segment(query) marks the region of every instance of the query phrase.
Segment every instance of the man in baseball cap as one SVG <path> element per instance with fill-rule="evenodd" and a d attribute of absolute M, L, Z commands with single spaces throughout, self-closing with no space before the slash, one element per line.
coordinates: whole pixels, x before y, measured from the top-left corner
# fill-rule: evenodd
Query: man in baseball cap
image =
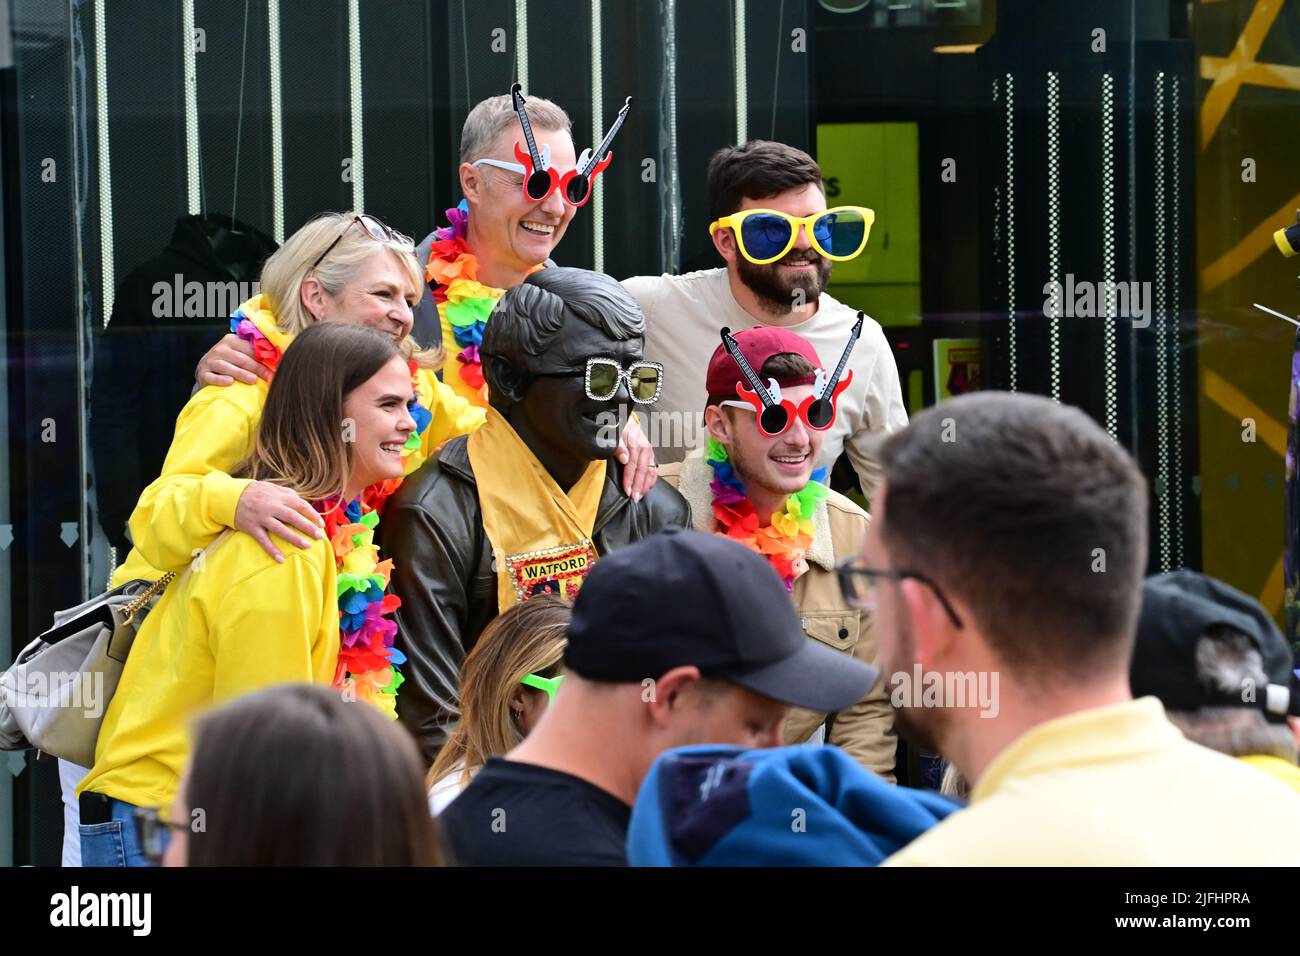
<path fill-rule="evenodd" d="M 455 862 L 464 865 L 624 865 L 626 830 L 638 789 L 654 758 L 671 747 L 710 743 L 756 748 L 780 745 L 783 723 L 791 706 L 833 712 L 862 699 L 879 678 L 878 670 L 806 637 L 783 584 L 763 556 L 721 536 L 669 530 L 609 554 L 591 570 L 578 596 L 568 634 L 563 683 L 532 733 L 504 758 L 492 758 L 440 818 Z"/>
<path fill-rule="evenodd" d="M 1260 768 L 1300 791 L 1300 684 L 1293 673 L 1294 658 L 1280 630 L 1258 601 L 1220 581 L 1194 571 L 1182 570 L 1146 578 L 1129 680 L 1135 697 L 1150 695 L 1159 698 L 1169 718 L 1191 740 Z"/>
<path fill-rule="evenodd" d="M 850 359 L 864 320 L 860 318 L 826 364 L 809 342 L 789 329 L 765 326 L 732 334 L 724 329 L 708 364 L 704 416 L 709 435 L 706 446 L 679 462 L 661 467 L 661 478 L 678 489 L 689 504 L 696 530 L 727 537 L 763 556 L 786 585 L 805 635 L 848 656 L 873 664 L 877 649 L 868 614 L 848 604 L 836 577 L 836 561 L 856 554 L 868 526 L 868 515 L 851 500 L 827 488 L 826 469 L 817 467 L 825 436 L 837 418 L 839 396 L 853 379 Z M 883 684 L 837 713 L 799 708 L 785 723 L 784 743 L 827 741 L 840 747 L 865 768 L 892 782 L 897 742 L 887 691 Z"/>

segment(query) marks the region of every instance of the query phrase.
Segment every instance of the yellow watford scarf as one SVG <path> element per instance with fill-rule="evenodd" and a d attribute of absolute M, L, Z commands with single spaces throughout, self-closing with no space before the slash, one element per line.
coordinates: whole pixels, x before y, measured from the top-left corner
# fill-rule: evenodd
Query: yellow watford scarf
<path fill-rule="evenodd" d="M 566 495 L 500 413 L 489 405 L 485 423 L 469 435 L 467 449 L 477 485 L 484 530 L 492 547 L 498 579 L 498 602 L 500 612 L 539 593 L 555 592 L 572 601 L 597 556 L 591 538 L 606 474 L 606 462 L 594 461 Z"/>

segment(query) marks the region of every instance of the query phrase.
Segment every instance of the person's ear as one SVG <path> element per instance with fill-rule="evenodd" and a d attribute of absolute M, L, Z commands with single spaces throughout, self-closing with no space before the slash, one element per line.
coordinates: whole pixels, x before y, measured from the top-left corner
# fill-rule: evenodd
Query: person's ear
<path fill-rule="evenodd" d="M 1287 722 L 1296 740 L 1298 746 L 1300 746 L 1300 717 L 1288 716 Z"/>
<path fill-rule="evenodd" d="M 733 229 L 729 227 L 721 227 L 711 232 L 711 238 L 715 248 L 728 265 L 735 264 L 740 253 L 737 247 L 735 235 Z"/>
<path fill-rule="evenodd" d="M 471 205 L 475 205 L 481 202 L 486 185 L 484 178 L 480 169 L 468 162 L 460 163 L 458 171 L 462 194 Z"/>
<path fill-rule="evenodd" d="M 706 427 L 711 437 L 722 444 L 728 446 L 732 445 L 734 432 L 733 424 L 729 415 L 721 406 L 711 405 L 705 408 L 704 414 Z"/>
<path fill-rule="evenodd" d="M 520 684 L 515 686 L 509 697 L 508 704 L 511 713 L 517 720 L 522 717 L 527 701 L 527 690 L 524 685 Z"/>
<path fill-rule="evenodd" d="M 658 678 L 643 682 L 641 696 L 652 723 L 660 727 L 667 726 L 674 710 L 679 709 L 683 704 L 686 696 L 697 687 L 702 677 L 697 666 L 681 666 L 666 672 Z"/>
<path fill-rule="evenodd" d="M 301 282 L 300 289 L 301 300 L 304 307 L 316 321 L 321 321 L 325 313 L 326 307 L 326 298 L 324 290 L 316 276 L 308 276 Z"/>
<path fill-rule="evenodd" d="M 526 377 L 510 363 L 503 359 L 484 356 L 483 371 L 491 392 L 499 401 L 493 404 L 508 406 L 522 402 L 528 383 Z"/>
<path fill-rule="evenodd" d="M 917 663 L 921 664 L 923 670 L 943 670 L 935 664 L 946 662 L 955 635 L 950 618 L 931 587 L 916 579 L 906 578 L 898 582 L 900 598 L 910 617 L 916 649 Z"/>

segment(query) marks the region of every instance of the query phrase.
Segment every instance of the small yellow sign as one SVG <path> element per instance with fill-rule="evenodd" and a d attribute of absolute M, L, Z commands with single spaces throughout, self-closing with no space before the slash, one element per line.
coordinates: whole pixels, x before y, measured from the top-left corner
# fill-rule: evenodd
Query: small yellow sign
<path fill-rule="evenodd" d="M 953 339 L 935 339 L 934 344 L 934 378 L 936 402 L 958 395 L 980 390 L 982 385 L 981 343 L 979 339 Z"/>

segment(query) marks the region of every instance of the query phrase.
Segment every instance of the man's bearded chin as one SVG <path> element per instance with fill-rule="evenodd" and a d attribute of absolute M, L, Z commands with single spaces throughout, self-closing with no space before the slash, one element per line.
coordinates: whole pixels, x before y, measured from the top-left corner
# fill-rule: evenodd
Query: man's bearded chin
<path fill-rule="evenodd" d="M 793 251 L 777 262 L 759 266 L 740 256 L 736 259 L 739 278 L 757 297 L 762 308 L 773 315 L 782 315 L 792 312 L 802 304 L 814 302 L 825 290 L 829 282 L 833 263 L 813 250 Z M 782 275 L 778 265 L 813 261 L 818 267 L 813 271 Z M 802 290 L 802 300 L 796 300 L 796 290 Z"/>

